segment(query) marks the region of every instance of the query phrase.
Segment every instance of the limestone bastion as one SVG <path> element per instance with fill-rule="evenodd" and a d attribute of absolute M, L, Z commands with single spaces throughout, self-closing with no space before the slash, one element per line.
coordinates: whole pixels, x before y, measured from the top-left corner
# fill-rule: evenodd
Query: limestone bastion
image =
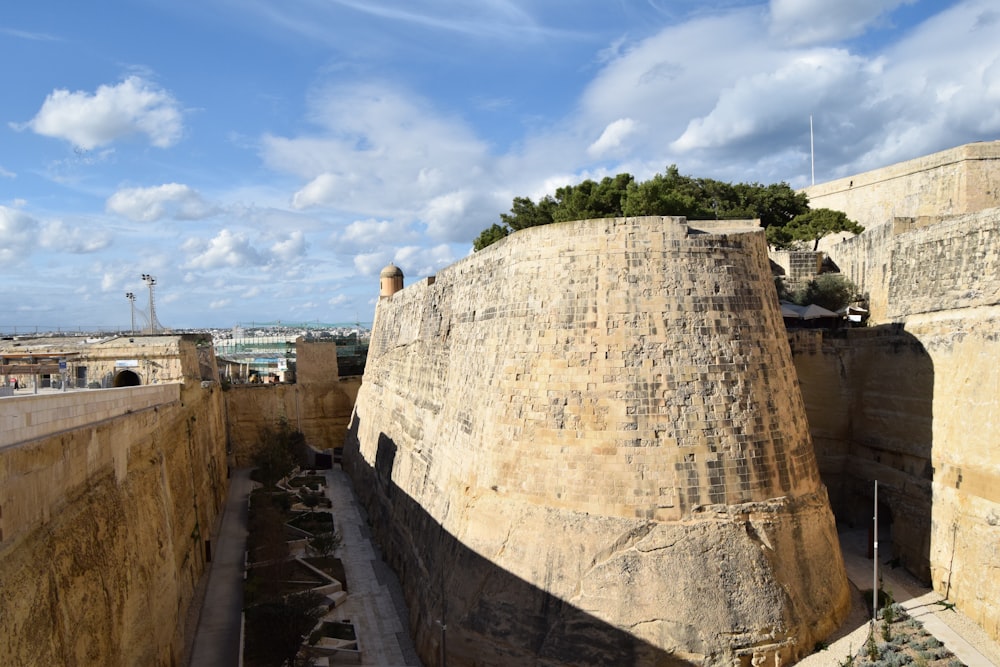
<path fill-rule="evenodd" d="M 849 590 L 825 488 L 820 481 L 802 401 L 770 274 L 763 231 L 748 222 L 689 223 L 682 218 L 645 217 L 571 222 L 524 230 L 378 302 L 366 370 L 345 445 L 345 464 L 368 511 L 373 531 L 403 583 L 418 651 L 426 664 L 465 665 L 782 665 L 801 658 L 842 621 L 849 608 Z"/>

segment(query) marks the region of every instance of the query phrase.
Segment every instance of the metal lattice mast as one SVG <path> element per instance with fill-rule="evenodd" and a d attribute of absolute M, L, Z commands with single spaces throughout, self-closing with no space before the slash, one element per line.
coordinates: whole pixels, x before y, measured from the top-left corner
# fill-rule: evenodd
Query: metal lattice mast
<path fill-rule="evenodd" d="M 132 292 L 127 292 L 126 295 L 127 300 L 130 302 L 131 320 L 131 334 L 134 335 L 135 333 L 135 294 Z"/>
<path fill-rule="evenodd" d="M 155 311 L 155 305 L 154 288 L 156 284 L 156 277 L 149 274 L 142 274 L 142 279 L 146 284 L 149 291 L 149 334 L 159 333 L 163 329 L 157 319 Z"/>

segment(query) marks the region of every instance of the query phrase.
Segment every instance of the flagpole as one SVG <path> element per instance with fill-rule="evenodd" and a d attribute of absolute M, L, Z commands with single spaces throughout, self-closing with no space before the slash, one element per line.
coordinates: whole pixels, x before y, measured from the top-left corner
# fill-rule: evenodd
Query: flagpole
<path fill-rule="evenodd" d="M 810 141 L 811 163 L 811 181 L 812 185 L 815 185 L 815 170 L 814 147 L 813 122 L 813 116 L 811 115 L 809 116 L 810 126 Z"/>

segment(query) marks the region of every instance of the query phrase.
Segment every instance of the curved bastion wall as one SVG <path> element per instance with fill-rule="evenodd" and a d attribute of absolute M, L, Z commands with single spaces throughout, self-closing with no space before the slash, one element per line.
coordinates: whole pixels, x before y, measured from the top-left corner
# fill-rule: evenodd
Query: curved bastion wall
<path fill-rule="evenodd" d="M 379 302 L 364 379 L 345 447 L 345 461 L 388 559 L 401 575 L 418 649 L 427 664 L 497 665 L 670 664 L 785 664 L 810 652 L 845 617 L 850 599 L 832 515 L 819 475 L 767 261 L 765 235 L 748 222 L 688 223 L 682 218 L 645 217 L 563 223 L 525 230 Z"/>

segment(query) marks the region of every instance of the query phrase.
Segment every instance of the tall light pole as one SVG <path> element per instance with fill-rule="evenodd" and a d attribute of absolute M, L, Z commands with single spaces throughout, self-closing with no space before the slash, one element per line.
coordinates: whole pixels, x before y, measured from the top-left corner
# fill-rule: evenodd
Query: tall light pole
<path fill-rule="evenodd" d="M 131 321 L 131 333 L 134 337 L 135 331 L 135 294 L 132 292 L 126 292 L 126 298 L 130 301 Z"/>
<path fill-rule="evenodd" d="M 874 534 L 873 547 L 873 599 L 872 601 L 873 607 L 872 625 L 874 633 L 874 625 L 877 620 L 879 591 L 878 566 L 878 484 L 876 479 L 874 482 L 874 503 L 873 528 Z"/>
<path fill-rule="evenodd" d="M 154 291 L 154 287 L 156 283 L 156 278 L 149 274 L 142 274 L 142 279 L 147 285 L 149 293 L 150 326 L 149 333 L 152 334 L 156 333 L 157 323 L 155 312 Z"/>

